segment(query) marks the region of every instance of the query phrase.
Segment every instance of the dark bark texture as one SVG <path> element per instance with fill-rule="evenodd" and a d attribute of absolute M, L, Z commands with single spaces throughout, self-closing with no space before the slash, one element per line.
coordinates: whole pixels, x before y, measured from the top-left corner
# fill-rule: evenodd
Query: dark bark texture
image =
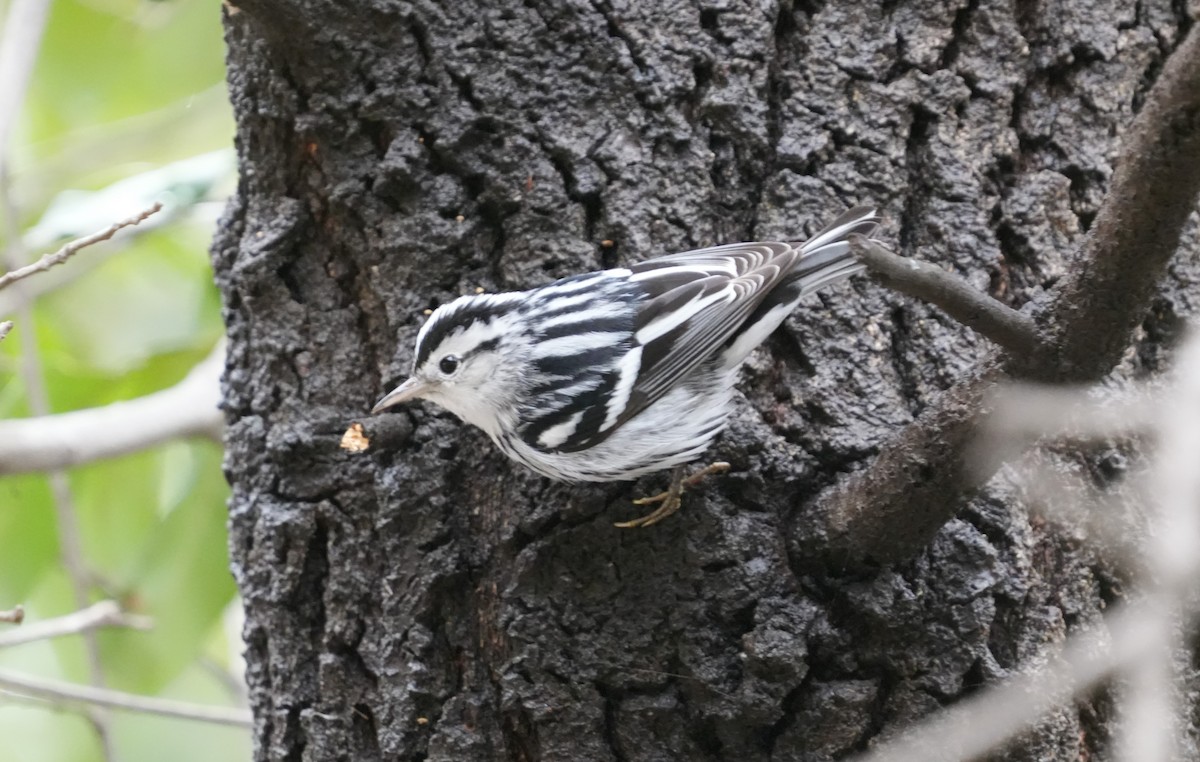
<path fill-rule="evenodd" d="M 841 566 L 796 536 L 804 512 L 942 393 L 979 371 L 987 345 L 941 313 L 858 278 L 804 305 L 747 365 L 733 422 L 712 454 L 735 468 L 687 495 L 681 513 L 648 530 L 617 530 L 611 523 L 641 514 L 629 499 L 662 489 L 666 477 L 588 487 L 553 484 L 510 463 L 482 435 L 428 404 L 364 419 L 373 401 L 406 373 L 423 311 L 474 289 L 505 290 L 686 248 L 745 239 L 801 238 L 854 202 L 876 202 L 889 218 L 880 236 L 898 252 L 945 265 L 1014 307 L 1047 302 L 1095 215 L 1120 152 L 1119 137 L 1189 24 L 1181 1 L 1061 0 L 867 2 L 490 0 L 482 3 L 291 0 L 249 0 L 226 6 L 230 91 L 237 118 L 241 179 L 212 249 L 227 312 L 231 559 L 246 606 L 247 663 L 259 760 L 826 760 L 845 756 L 1015 669 L 1119 597 L 1120 580 L 1071 532 L 1031 516 L 1015 489 L 995 478 L 914 557 L 874 570 Z M 1065 761 L 1107 756 L 1111 709 L 1104 692 L 1052 714 L 998 758 Z M 1115 376 L 1133 379 L 1162 369 L 1185 315 L 1195 314 L 1197 263 L 1177 259 Z M 1122 458 L 1094 452 L 1081 463 L 1100 481 L 1120 476 Z M 352 420 L 365 422 L 370 451 L 352 455 L 337 445 Z M 976 385 L 955 392 L 978 405 Z"/>

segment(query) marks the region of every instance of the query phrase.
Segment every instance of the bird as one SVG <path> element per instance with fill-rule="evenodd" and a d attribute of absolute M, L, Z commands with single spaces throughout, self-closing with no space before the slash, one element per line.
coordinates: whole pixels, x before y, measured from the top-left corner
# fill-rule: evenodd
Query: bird
<path fill-rule="evenodd" d="M 766 241 L 727 244 L 656 257 L 633 264 L 574 275 L 529 290 L 465 295 L 435 309 L 417 333 L 411 375 L 374 404 L 372 415 L 417 398 L 431 401 L 484 431 L 506 456 L 549 478 L 568 482 L 601 482 L 630 480 L 671 468 L 670 487 L 662 493 L 635 501 L 638 505 L 660 504 L 652 513 L 615 525 L 626 528 L 651 526 L 679 510 L 684 489 L 709 474 L 729 469 L 728 463 L 715 463 L 685 479 L 686 465 L 701 458 L 724 427 L 733 407 L 734 386 L 743 362 L 808 295 L 865 269 L 851 251 L 850 236 L 871 237 L 881 220 L 872 206 L 855 206 L 804 242 Z"/>

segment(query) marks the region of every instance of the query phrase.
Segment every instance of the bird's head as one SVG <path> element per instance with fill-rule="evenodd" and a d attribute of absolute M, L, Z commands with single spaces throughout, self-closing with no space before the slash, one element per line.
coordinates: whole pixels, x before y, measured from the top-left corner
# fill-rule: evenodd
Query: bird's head
<path fill-rule="evenodd" d="M 371 412 L 376 413 L 398 404 L 420 398 L 432 401 L 493 436 L 503 429 L 507 418 L 514 416 L 521 374 L 522 344 L 517 302 L 508 293 L 462 297 L 435 310 L 417 335 L 412 376 L 379 400 Z"/>

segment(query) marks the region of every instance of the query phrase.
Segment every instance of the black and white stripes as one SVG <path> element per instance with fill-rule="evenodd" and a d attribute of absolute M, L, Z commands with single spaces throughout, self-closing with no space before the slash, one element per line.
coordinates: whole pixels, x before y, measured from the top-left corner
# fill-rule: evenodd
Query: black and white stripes
<path fill-rule="evenodd" d="M 629 280 L 630 270 L 618 269 L 565 279 L 528 293 L 526 321 L 532 343 L 529 394 L 521 403 L 519 435 L 526 444 L 539 450 L 573 452 L 589 447 L 611 432 L 625 407 L 641 366 L 638 357 L 641 352 L 634 339 L 634 319 L 645 294 Z"/>
<path fill-rule="evenodd" d="M 803 245 L 780 242 L 733 244 L 667 256 L 633 265 L 571 277 L 529 291 L 463 297 L 438 309 L 419 333 L 413 376 L 401 397 L 425 396 L 484 429 L 512 457 L 549 476 L 570 480 L 626 479 L 698 458 L 724 425 L 735 375 L 746 355 L 772 332 L 805 294 L 859 271 L 845 238 L 852 233 L 870 235 L 878 222 L 872 210 L 856 207 Z"/>

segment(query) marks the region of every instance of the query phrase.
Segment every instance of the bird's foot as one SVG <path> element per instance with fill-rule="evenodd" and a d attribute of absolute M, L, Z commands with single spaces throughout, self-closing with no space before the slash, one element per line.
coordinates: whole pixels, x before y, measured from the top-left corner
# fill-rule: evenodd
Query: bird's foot
<path fill-rule="evenodd" d="M 715 462 L 685 478 L 682 465 L 673 470 L 669 489 L 659 494 L 638 499 L 632 502 L 636 505 L 646 505 L 661 503 L 655 510 L 644 516 L 628 521 L 614 523 L 617 528 L 626 528 L 647 527 L 655 524 L 679 510 L 684 489 L 693 486 L 708 476 L 730 471 L 730 464 L 726 462 Z"/>

